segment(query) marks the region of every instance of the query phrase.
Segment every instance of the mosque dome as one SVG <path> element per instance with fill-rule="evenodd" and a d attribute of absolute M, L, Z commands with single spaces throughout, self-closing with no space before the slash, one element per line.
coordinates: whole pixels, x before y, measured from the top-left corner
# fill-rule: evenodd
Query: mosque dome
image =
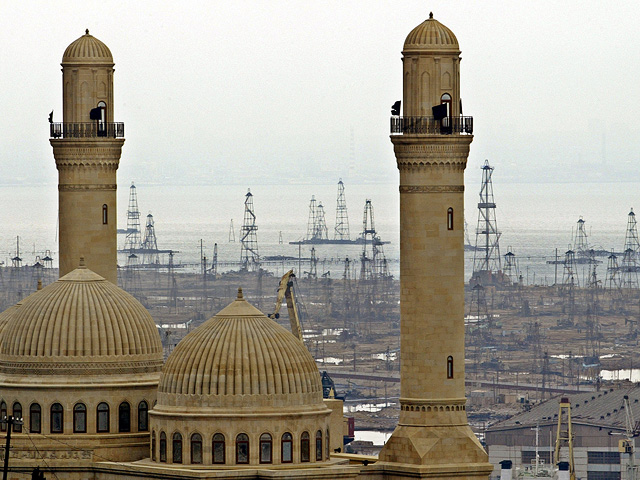
<path fill-rule="evenodd" d="M 55 282 L 28 297 L 12 312 L 5 313 L 9 318 L 3 331 L 0 349 L 0 373 L 19 375 L 92 375 L 129 374 L 158 372 L 162 364 L 162 346 L 154 321 L 144 307 L 132 296 L 82 265 Z"/>
<path fill-rule="evenodd" d="M 405 41 L 403 51 L 436 50 L 448 50 L 459 51 L 459 45 L 456 37 L 452 31 L 441 23 L 433 18 L 433 14 L 430 13 L 429 18 L 412 30 L 407 37 Z"/>
<path fill-rule="evenodd" d="M 78 63 L 113 64 L 113 57 L 108 47 L 101 41 L 89 34 L 88 28 L 85 34 L 70 44 L 66 49 L 63 55 L 62 64 L 69 64 Z"/>
<path fill-rule="evenodd" d="M 167 360 L 159 385 L 159 404 L 181 404 L 181 398 L 199 397 L 199 406 L 251 407 L 264 404 L 266 398 L 270 398 L 269 405 L 288 407 L 313 403 L 322 403 L 322 388 L 320 376 L 314 360 L 305 346 L 287 330 L 269 318 L 245 300 L 240 289 L 237 299 L 182 340 Z"/>
<path fill-rule="evenodd" d="M 19 302 L 19 303 L 8 308 L 0 313 L 0 336 L 7 325 L 10 319 L 20 306 L 23 302 Z"/>

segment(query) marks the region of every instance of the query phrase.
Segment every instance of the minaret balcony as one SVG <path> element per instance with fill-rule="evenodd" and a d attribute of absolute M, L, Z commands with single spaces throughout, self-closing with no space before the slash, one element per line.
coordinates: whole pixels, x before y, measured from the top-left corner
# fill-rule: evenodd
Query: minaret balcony
<path fill-rule="evenodd" d="M 423 116 L 391 116 L 391 135 L 414 134 L 445 135 L 458 134 L 469 135 L 473 135 L 473 117 L 469 116 L 447 117 L 437 119 L 433 117 Z"/>
<path fill-rule="evenodd" d="M 50 137 L 55 139 L 62 138 L 124 138 L 124 122 L 109 123 L 103 122 L 88 122 L 86 123 L 50 123 Z"/>

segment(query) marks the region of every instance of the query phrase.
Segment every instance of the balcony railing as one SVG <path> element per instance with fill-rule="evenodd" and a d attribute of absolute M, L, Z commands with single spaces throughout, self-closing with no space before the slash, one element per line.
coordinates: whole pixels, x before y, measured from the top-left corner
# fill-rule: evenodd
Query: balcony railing
<path fill-rule="evenodd" d="M 447 117 L 440 119 L 435 119 L 434 117 L 416 116 L 407 117 L 391 116 L 391 135 L 406 134 L 435 134 L 439 135 L 460 134 L 466 134 L 471 135 L 473 132 L 473 117 L 467 116 L 451 117 Z"/>
<path fill-rule="evenodd" d="M 94 138 L 98 137 L 113 138 L 124 138 L 124 123 L 120 122 L 114 123 L 106 123 L 90 122 L 88 123 L 50 123 L 50 138 Z"/>

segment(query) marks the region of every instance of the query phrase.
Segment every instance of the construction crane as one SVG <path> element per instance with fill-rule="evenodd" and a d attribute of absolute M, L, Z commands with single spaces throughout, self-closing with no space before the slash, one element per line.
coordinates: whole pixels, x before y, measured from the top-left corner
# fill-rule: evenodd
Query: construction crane
<path fill-rule="evenodd" d="M 269 318 L 275 319 L 279 319 L 279 313 L 283 299 L 286 299 L 288 313 L 291 325 L 291 330 L 294 336 L 303 342 L 302 329 L 293 292 L 293 280 L 295 277 L 293 270 L 289 270 L 281 279 L 278 290 L 274 313 L 269 315 Z"/>
<path fill-rule="evenodd" d="M 637 480 L 637 466 L 635 466 L 635 438 L 638 434 L 638 426 L 635 421 L 628 395 L 624 395 L 624 402 L 626 425 L 626 438 L 619 440 L 619 452 L 624 453 L 629 455 L 629 459 L 627 465 L 627 480 Z"/>
<path fill-rule="evenodd" d="M 557 433 L 555 446 L 554 459 L 560 470 L 565 472 L 568 464 L 569 480 L 576 480 L 573 445 L 573 437 L 571 415 L 571 404 L 568 397 L 561 397 L 559 407 Z M 568 460 L 562 462 L 560 455 L 561 449 L 565 444 L 568 448 Z"/>

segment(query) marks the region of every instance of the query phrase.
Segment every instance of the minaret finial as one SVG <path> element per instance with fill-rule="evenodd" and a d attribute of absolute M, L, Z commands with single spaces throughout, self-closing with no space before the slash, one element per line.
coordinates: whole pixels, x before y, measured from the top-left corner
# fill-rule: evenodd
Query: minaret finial
<path fill-rule="evenodd" d="M 242 289 L 240 286 L 238 289 L 237 300 L 242 300 L 243 298 L 243 294 Z"/>
<path fill-rule="evenodd" d="M 429 15 L 429 19 L 433 19 L 433 12 L 430 12 Z"/>

